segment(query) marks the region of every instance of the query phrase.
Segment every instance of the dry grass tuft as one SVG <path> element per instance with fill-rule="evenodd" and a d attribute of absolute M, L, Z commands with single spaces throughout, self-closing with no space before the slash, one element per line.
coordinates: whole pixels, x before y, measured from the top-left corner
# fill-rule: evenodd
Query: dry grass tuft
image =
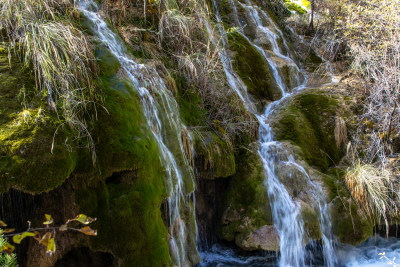
<path fill-rule="evenodd" d="M 381 224 L 382 222 L 385 224 L 388 234 L 389 222 L 390 218 L 398 214 L 398 194 L 393 182 L 390 177 L 390 173 L 384 169 L 380 169 L 370 164 L 363 164 L 359 161 L 348 169 L 345 178 L 346 185 L 359 208 L 365 212 L 363 215 L 375 223 Z"/>
<path fill-rule="evenodd" d="M 88 110 L 88 105 L 94 104 L 95 98 L 94 86 L 91 81 L 93 76 L 96 72 L 95 60 L 90 47 L 83 33 L 69 22 L 69 16 L 74 16 L 76 11 L 70 1 L 64 0 L 1 0 L 0 5 L 0 29 L 9 44 L 9 48 L 19 55 L 27 67 L 33 68 L 37 88 L 41 94 L 47 98 L 49 109 L 57 112 L 61 111 L 62 120 L 74 130 L 78 139 L 85 138 L 88 146 L 91 150 L 93 162 L 95 161 L 94 143 L 90 135 L 85 117 Z"/>

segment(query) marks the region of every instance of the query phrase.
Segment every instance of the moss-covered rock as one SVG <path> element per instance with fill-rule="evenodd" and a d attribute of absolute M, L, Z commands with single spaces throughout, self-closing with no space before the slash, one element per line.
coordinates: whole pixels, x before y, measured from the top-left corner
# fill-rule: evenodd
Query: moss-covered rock
<path fill-rule="evenodd" d="M 301 205 L 301 215 L 303 219 L 305 232 L 306 232 L 307 237 L 312 240 L 320 240 L 322 235 L 321 230 L 318 211 L 316 212 L 311 206 L 306 203 L 302 202 Z M 308 242 L 308 240 L 305 241 Z"/>
<path fill-rule="evenodd" d="M 324 184 L 327 189 L 330 202 L 329 204 L 331 215 L 333 231 L 339 242 L 355 245 L 361 243 L 373 235 L 373 227 L 374 227 L 368 219 L 360 214 L 360 211 L 355 203 L 352 199 L 345 185 L 344 177 L 346 169 L 337 167 L 330 169 L 328 173 L 324 177 Z"/>
<path fill-rule="evenodd" d="M 332 223 L 333 231 L 337 238 L 339 242 L 355 245 L 360 244 L 373 235 L 373 225 L 366 219 L 359 215 L 359 211 L 356 205 L 350 198 L 342 197 L 336 197 L 331 203 L 331 209 Z"/>
<path fill-rule="evenodd" d="M 195 157 L 196 165 L 198 169 L 200 178 L 207 179 L 212 179 L 220 177 L 227 177 L 231 176 L 235 174 L 235 161 L 234 152 L 232 144 L 228 141 L 226 137 L 222 138 L 214 132 L 208 131 L 204 131 L 195 133 L 194 142 L 194 148 L 196 153 Z"/>
<path fill-rule="evenodd" d="M 33 73 L 24 67 L 16 58 L 12 58 L 9 66 L 8 54 L 3 47 L 0 51 L 0 169 L 0 191 L 4 192 L 12 187 L 26 192 L 37 193 L 50 190 L 62 184 L 68 178 L 75 167 L 78 155 L 69 152 L 68 143 L 68 127 L 64 126 L 54 113 L 50 113 L 47 109 L 45 96 L 39 95 L 35 88 L 35 82 Z"/>
<path fill-rule="evenodd" d="M 228 35 L 230 49 L 235 52 L 233 63 L 234 68 L 246 85 L 249 93 L 258 100 L 275 100 L 281 98 L 281 92 L 271 74 L 268 63 L 257 49 L 253 46 L 238 32 L 233 32 Z"/>
<path fill-rule="evenodd" d="M 174 73 L 173 78 L 175 78 L 171 82 L 176 85 L 171 85 L 172 88 L 176 87 L 176 99 L 178 104 L 181 117 L 187 126 L 204 126 L 205 124 L 206 110 L 205 112 L 204 104 L 199 94 L 194 86 L 190 85 L 183 75 L 178 73 Z"/>
<path fill-rule="evenodd" d="M 280 110 L 272 120 L 271 124 L 274 129 L 274 133 L 278 140 L 288 140 L 301 148 L 301 156 L 306 162 L 312 166 L 318 167 L 321 171 L 326 171 L 328 167 L 338 162 L 342 154 L 336 144 L 334 133 L 335 127 L 335 118 L 339 110 L 339 104 L 338 100 L 326 94 L 322 91 L 312 90 L 307 91 L 295 96 L 286 104 L 284 108 Z"/>
<path fill-rule="evenodd" d="M 46 102 L 42 99 L 35 99 L 38 107 L 23 109 L 17 96 L 19 88 L 23 86 L 25 72 L 13 71 L 0 64 L 0 74 L 8 78 L 0 81 L 1 103 L 6 103 L 0 114 L 1 121 L 0 128 L 2 141 L 1 146 L 1 186 L 4 191 L 11 187 L 34 193 L 55 190 L 69 177 L 74 189 L 67 193 L 73 195 L 75 203 L 70 203 L 71 207 L 76 207 L 79 212 L 98 218 L 92 227 L 98 230 L 98 236 L 90 238 L 88 242 L 91 250 L 111 252 L 121 266 L 170 266 L 171 262 L 168 245 L 169 240 L 167 227 L 161 212 L 162 203 L 167 196 L 166 187 L 166 171 L 162 166 L 159 155 L 159 148 L 142 112 L 139 96 L 131 83 L 126 80 L 115 57 L 104 46 L 98 46 L 95 52 L 99 62 L 100 76 L 96 82 L 101 91 L 103 100 L 96 111 L 97 118 L 94 122 L 90 131 L 95 143 L 97 161 L 93 167 L 91 155 L 85 148 L 74 147 L 72 153 L 64 143 L 66 133 L 60 129 L 56 136 L 52 155 L 50 151 L 54 133 L 58 125 L 58 121 L 45 111 Z M 181 212 L 188 215 L 181 217 L 188 232 L 186 238 L 188 261 L 195 265 L 199 260 L 196 248 L 196 235 L 193 212 Z M 26 86 L 33 86 L 32 77 L 28 76 Z M 189 193 L 193 188 L 193 181 L 191 186 L 185 186 Z M 58 248 L 66 253 L 69 247 Z M 4 86 L 4 80 L 10 83 Z M 187 180 L 193 177 L 186 175 Z M 31 119 L 36 122 L 30 124 Z"/>
<path fill-rule="evenodd" d="M 256 249 L 260 249 L 263 245 L 256 239 L 250 237 L 253 235 L 265 225 L 273 226 L 273 222 L 266 188 L 264 184 L 264 169 L 260 158 L 255 150 L 250 151 L 242 150 L 236 160 L 237 172 L 232 178 L 225 197 L 223 213 L 221 220 L 221 225 L 218 234 L 220 238 L 230 241 L 235 241 L 237 245 L 247 250 Z M 268 246 L 271 248 L 277 246 L 276 242 L 265 239 L 264 242 L 272 242 Z M 265 228 L 262 232 L 275 236 L 274 232 L 270 231 Z M 258 246 L 249 240 L 258 241 Z"/>
<path fill-rule="evenodd" d="M 163 200 L 166 196 L 164 174 L 159 157 L 159 150 L 142 112 L 139 97 L 131 84 L 119 75 L 115 67 L 113 72 L 108 71 L 116 65 L 112 56 L 105 52 L 97 51 L 96 54 L 101 62 L 101 77 L 98 82 L 103 91 L 104 99 L 104 110 L 99 110 L 98 119 L 93 134 L 96 138 L 97 163 L 95 170 L 87 165 L 87 159 L 78 165 L 77 171 L 79 175 L 87 178 L 77 186 L 76 195 L 76 200 L 81 212 L 97 217 L 98 236 L 89 240 L 92 250 L 109 251 L 119 259 L 123 266 L 161 266 L 170 264 L 167 229 L 161 215 L 160 208 Z"/>

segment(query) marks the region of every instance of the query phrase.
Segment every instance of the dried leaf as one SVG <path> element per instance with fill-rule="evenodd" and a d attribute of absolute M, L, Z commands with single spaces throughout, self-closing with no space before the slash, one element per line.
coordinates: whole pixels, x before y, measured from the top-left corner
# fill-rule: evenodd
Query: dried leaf
<path fill-rule="evenodd" d="M 0 220 L 0 227 L 6 227 L 7 225 L 7 224 Z"/>
<path fill-rule="evenodd" d="M 6 229 L 2 229 L 2 233 L 7 234 L 7 233 L 11 233 L 15 231 L 16 230 L 12 228 L 8 228 Z"/>
<path fill-rule="evenodd" d="M 46 254 L 49 256 L 53 256 L 56 250 L 56 247 L 54 238 L 50 238 L 50 239 L 47 245 L 47 249 Z"/>
<path fill-rule="evenodd" d="M 34 231 L 35 236 L 33 238 L 40 243 L 41 239 L 40 233 L 38 231 Z"/>
<path fill-rule="evenodd" d="M 39 242 L 41 244 L 47 247 L 50 241 L 51 237 L 51 232 L 47 232 L 41 239 Z"/>
<path fill-rule="evenodd" d="M 20 244 L 22 240 L 26 237 L 31 236 L 35 236 L 35 234 L 31 232 L 25 232 L 20 235 L 18 234 L 13 236 L 13 242 L 17 244 Z"/>
<path fill-rule="evenodd" d="M 12 245 L 8 243 L 6 243 L 1 249 L 0 251 L 8 254 L 14 253 L 12 252 L 15 250 L 15 246 Z"/>
<path fill-rule="evenodd" d="M 43 224 L 48 225 L 53 223 L 53 219 L 51 215 L 47 214 L 45 214 L 46 221 L 44 222 L 43 223 Z"/>
<path fill-rule="evenodd" d="M 80 232 L 86 235 L 95 236 L 97 236 L 97 230 L 94 230 L 89 227 L 90 226 L 86 226 L 78 230 Z"/>

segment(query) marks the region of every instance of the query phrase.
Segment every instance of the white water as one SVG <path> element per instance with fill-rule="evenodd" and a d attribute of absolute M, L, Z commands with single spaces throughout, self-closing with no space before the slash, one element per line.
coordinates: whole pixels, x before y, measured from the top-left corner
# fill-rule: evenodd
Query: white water
<path fill-rule="evenodd" d="M 235 90 L 248 109 L 256 115 L 260 124 L 259 134 L 260 138 L 260 145 L 259 154 L 262 160 L 266 175 L 265 184 L 271 205 L 274 223 L 280 237 L 280 254 L 279 265 L 283 267 L 291 266 L 296 267 L 306 266 L 306 259 L 304 224 L 301 214 L 301 206 L 290 195 L 279 179 L 276 168 L 281 165 L 293 165 L 306 177 L 317 200 L 317 207 L 322 235 L 324 262 L 325 266 L 331 267 L 336 265 L 337 261 L 335 254 L 330 220 L 324 195 L 319 185 L 312 182 L 307 173 L 302 166 L 296 163 L 291 155 L 284 157 L 289 154 L 280 143 L 274 140 L 272 130 L 268 122 L 270 116 L 283 101 L 288 98 L 295 92 L 304 88 L 304 83 L 300 84 L 301 74 L 296 64 L 288 55 L 284 55 L 277 42 L 278 37 L 282 38 L 285 47 L 287 47 L 282 33 L 267 14 L 247 0 L 246 5 L 234 0 L 230 0 L 237 21 L 239 21 L 236 5 L 242 6 L 257 27 L 268 39 L 271 43 L 273 51 L 267 54 L 265 50 L 253 42 L 246 36 L 240 32 L 261 54 L 269 64 L 272 74 L 282 93 L 282 98 L 268 105 L 263 114 L 255 114 L 254 104 L 248 99 L 246 87 L 232 67 L 231 61 L 226 52 L 227 46 L 227 38 L 217 8 L 215 12 L 220 33 L 222 37 L 222 43 L 219 54 L 228 80 L 233 90 Z M 274 55 L 296 66 L 297 73 L 297 88 L 288 88 L 284 83 L 277 66 L 273 59 Z M 202 257 L 208 258 L 212 261 L 219 257 L 221 262 L 226 253 L 219 253 L 216 249 L 208 254 L 203 252 Z M 228 262 L 232 262 L 232 255 L 228 253 Z M 214 1 L 215 8 L 219 5 Z M 263 20 L 269 23 L 265 26 Z M 238 267 L 242 264 L 239 260 Z M 292 94 L 288 91 L 293 89 Z"/>
<path fill-rule="evenodd" d="M 393 263 L 398 264 L 394 266 L 400 266 L 400 239 L 392 237 L 387 239 L 383 237 L 378 236 L 376 237 L 371 237 L 365 242 L 355 247 L 350 245 L 346 245 L 342 244 L 337 246 L 337 255 L 339 259 L 338 266 L 353 267 L 374 267 L 393 266 Z M 381 255 L 378 254 L 384 252 L 387 258 L 380 259 Z"/>
<path fill-rule="evenodd" d="M 166 171 L 166 186 L 170 197 L 168 199 L 168 222 L 170 239 L 169 240 L 170 255 L 174 263 L 179 266 L 186 266 L 188 259 L 186 252 L 187 226 L 181 217 L 181 212 L 187 208 L 194 217 L 194 211 L 191 207 L 185 188 L 181 166 L 177 163 L 177 156 L 183 161 L 189 176 L 194 189 L 194 178 L 184 153 L 183 145 L 180 137 L 184 126 L 180 120 L 178 107 L 176 102 L 155 68 L 136 63 L 127 50 L 123 43 L 115 33 L 110 30 L 105 22 L 101 18 L 98 13 L 98 5 L 92 0 L 82 0 L 78 2 L 79 8 L 88 20 L 92 22 L 95 35 L 107 46 L 110 51 L 119 61 L 126 74 L 139 93 L 144 114 L 147 120 L 148 125 L 151 130 L 160 150 L 160 159 Z M 174 155 L 170 148 L 172 144 L 179 144 L 180 155 Z M 169 138 L 174 138 L 174 140 L 167 140 L 166 136 L 169 131 L 173 131 Z"/>

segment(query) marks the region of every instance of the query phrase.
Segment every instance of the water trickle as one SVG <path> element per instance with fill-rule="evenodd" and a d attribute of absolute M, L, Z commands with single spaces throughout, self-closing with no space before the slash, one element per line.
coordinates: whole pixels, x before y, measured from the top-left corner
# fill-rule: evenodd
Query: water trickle
<path fill-rule="evenodd" d="M 167 211 L 168 209 L 169 244 L 171 258 L 176 265 L 181 266 L 186 266 L 188 261 L 187 249 L 188 229 L 193 228 L 185 222 L 181 215 L 185 212 L 194 216 L 194 212 L 186 188 L 194 188 L 194 175 L 185 154 L 184 146 L 181 139 L 181 135 L 184 128 L 179 116 L 179 110 L 176 102 L 157 71 L 155 67 L 145 65 L 136 63 L 129 53 L 117 34 L 111 31 L 105 22 L 98 14 L 98 5 L 92 0 L 82 0 L 77 3 L 79 8 L 88 20 L 92 23 L 92 27 L 96 36 L 107 46 L 110 51 L 119 61 L 123 70 L 139 93 L 144 114 L 147 120 L 147 123 L 158 145 L 160 153 L 160 158 L 166 171 L 166 185 L 169 196 Z M 183 173 L 190 177 L 184 180 Z M 191 182 L 191 186 L 186 184 Z M 167 133 L 170 136 L 166 138 Z"/>
<path fill-rule="evenodd" d="M 234 0 L 229 0 L 235 15 L 235 21 L 239 22 L 237 6 L 241 7 L 256 26 L 258 31 L 263 33 L 271 43 L 272 51 L 267 52 L 261 47 L 257 45 L 239 30 L 239 32 L 252 46 L 256 48 L 268 63 L 274 78 L 282 92 L 282 98 L 268 105 L 263 114 L 256 114 L 253 104 L 247 96 L 247 88 L 235 72 L 226 51 L 228 46 L 226 35 L 218 10 L 218 3 L 214 0 L 215 11 L 219 31 L 222 38 L 219 55 L 224 65 L 225 72 L 230 85 L 238 94 L 250 112 L 255 114 L 260 124 L 259 132 L 260 140 L 259 154 L 262 160 L 266 177 L 265 182 L 272 210 L 274 223 L 280 237 L 280 256 L 279 265 L 283 267 L 291 266 L 296 267 L 306 266 L 307 256 L 305 248 L 305 232 L 300 203 L 294 200 L 280 180 L 278 175 L 280 166 L 291 165 L 307 179 L 308 186 L 315 196 L 316 201 L 315 208 L 318 212 L 322 236 L 324 260 L 325 266 L 335 266 L 337 261 L 334 251 L 332 234 L 329 215 L 325 198 L 320 186 L 312 181 L 302 166 L 297 163 L 280 142 L 276 141 L 268 121 L 271 115 L 281 104 L 285 100 L 298 91 L 305 88 L 306 80 L 298 67 L 290 56 L 290 51 L 286 55 L 277 43 L 278 38 L 282 39 L 285 49 L 289 50 L 283 35 L 277 26 L 267 14 L 248 0 L 244 3 Z M 296 82 L 294 88 L 288 88 L 282 79 L 282 75 L 273 57 L 279 58 L 296 67 Z M 210 254 L 220 258 L 222 256 L 215 252 Z"/>

